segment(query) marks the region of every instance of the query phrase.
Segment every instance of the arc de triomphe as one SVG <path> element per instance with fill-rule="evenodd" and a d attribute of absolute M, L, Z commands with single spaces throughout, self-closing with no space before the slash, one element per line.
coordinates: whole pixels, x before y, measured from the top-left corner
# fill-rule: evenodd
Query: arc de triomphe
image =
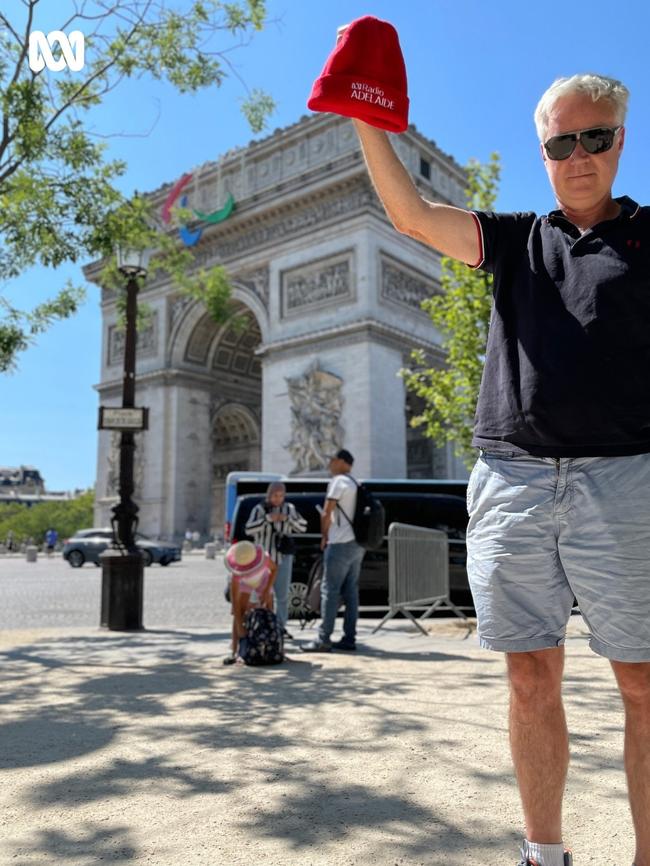
<path fill-rule="evenodd" d="M 392 229 L 371 186 L 351 122 L 331 115 L 315 115 L 198 168 L 184 184 L 187 205 L 201 212 L 218 210 L 232 195 L 236 206 L 226 220 L 202 225 L 193 249 L 197 267 L 225 266 L 231 278 L 239 321 L 216 324 L 201 304 L 178 294 L 168 282 L 151 279 L 140 296 L 152 312 L 149 324 L 138 338 L 136 404 L 150 407 L 149 430 L 136 436 L 136 492 L 142 532 L 177 538 L 188 528 L 207 534 L 222 528 L 223 484 L 228 471 L 240 469 L 275 471 L 289 474 L 324 473 L 326 455 L 344 444 L 356 456 L 355 473 L 361 477 L 461 477 L 467 474 L 449 448 L 437 449 L 408 425 L 409 407 L 399 372 L 415 347 L 441 360 L 440 339 L 419 301 L 439 290 L 440 262 L 435 252 Z M 454 161 L 413 128 L 393 140 L 398 154 L 427 198 L 463 206 L 464 172 Z M 102 353 L 100 403 L 120 405 L 123 345 L 113 293 L 102 291 Z M 99 434 L 95 525 L 107 525 L 116 495 L 118 434 L 102 430 Z M 168 184 L 150 195 L 162 210 L 175 184 Z M 98 264 L 87 268 L 89 279 L 97 279 Z"/>

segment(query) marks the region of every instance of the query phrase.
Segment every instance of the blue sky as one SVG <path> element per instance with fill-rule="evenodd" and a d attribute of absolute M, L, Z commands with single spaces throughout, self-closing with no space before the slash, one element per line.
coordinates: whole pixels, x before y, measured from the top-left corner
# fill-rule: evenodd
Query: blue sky
<path fill-rule="evenodd" d="M 643 0 L 578 3 L 529 4 L 516 0 L 381 0 L 370 2 L 342 0 L 314 3 L 303 0 L 268 0 L 269 22 L 264 30 L 231 56 L 247 86 L 267 89 L 279 104 L 266 133 L 295 122 L 305 113 L 308 93 L 333 45 L 337 26 L 367 13 L 391 21 L 398 30 L 408 72 L 411 123 L 462 164 L 472 157 L 485 161 L 493 150 L 502 156 L 502 178 L 498 209 L 548 211 L 554 204 L 539 155 L 531 114 L 540 95 L 557 76 L 593 70 L 622 79 L 631 90 L 625 151 L 614 192 L 650 204 L 650 179 L 647 162 L 650 137 L 650 68 L 647 37 L 650 30 L 650 5 Z M 97 398 L 101 325 L 97 288 L 88 286 L 88 300 L 80 313 L 39 338 L 37 345 L 20 356 L 18 372 L 0 378 L 0 465 L 33 464 L 40 469 L 50 490 L 92 486 L 95 478 Z M 111 134 L 109 155 L 126 159 L 130 166 L 121 186 L 126 192 L 151 190 L 253 138 L 238 108 L 246 88 L 234 78 L 223 87 L 193 95 L 181 95 L 158 81 L 125 82 L 92 117 L 97 132 Z M 26 308 L 53 294 L 69 278 L 82 280 L 80 266 L 52 270 L 34 269 L 1 289 Z M 46 14 L 63 14 L 69 0 L 48 0 Z M 23 5 L 17 0 L 4 1 L 3 9 L 17 18 Z M 53 29 L 58 20 L 36 21 L 36 28 Z"/>

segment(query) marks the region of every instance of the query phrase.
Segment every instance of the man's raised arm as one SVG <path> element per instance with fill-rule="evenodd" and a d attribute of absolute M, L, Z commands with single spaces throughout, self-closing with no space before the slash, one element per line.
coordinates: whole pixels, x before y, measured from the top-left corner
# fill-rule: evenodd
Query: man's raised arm
<path fill-rule="evenodd" d="M 353 119 L 357 131 L 371 178 L 388 216 L 396 229 L 400 232 L 427 244 L 446 255 L 471 265 L 477 265 L 482 253 L 475 219 L 469 211 L 447 205 L 429 202 L 422 198 L 408 173 L 397 156 L 389 140 L 387 133 L 360 120 Z"/>

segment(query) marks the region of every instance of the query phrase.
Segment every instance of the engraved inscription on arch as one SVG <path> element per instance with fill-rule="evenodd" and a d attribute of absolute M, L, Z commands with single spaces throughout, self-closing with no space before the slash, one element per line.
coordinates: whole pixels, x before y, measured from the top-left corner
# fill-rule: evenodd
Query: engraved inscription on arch
<path fill-rule="evenodd" d="M 318 308 L 339 304 L 343 301 L 350 301 L 355 299 L 354 272 L 354 254 L 352 249 L 338 255 L 316 261 L 281 272 L 280 280 L 281 292 L 281 314 L 283 318 L 312 311 Z"/>

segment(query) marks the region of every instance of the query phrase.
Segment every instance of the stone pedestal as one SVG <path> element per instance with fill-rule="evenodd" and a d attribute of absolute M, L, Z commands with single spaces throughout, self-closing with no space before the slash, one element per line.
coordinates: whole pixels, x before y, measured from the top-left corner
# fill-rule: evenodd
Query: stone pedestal
<path fill-rule="evenodd" d="M 101 554 L 102 574 L 102 589 L 100 619 L 100 625 L 111 630 L 129 631 L 142 629 L 143 595 L 143 580 L 144 564 L 141 554 L 121 554 L 113 549 Z"/>
<path fill-rule="evenodd" d="M 212 543 L 207 543 L 205 547 L 205 555 L 206 559 L 215 559 L 216 553 L 216 544 Z"/>
<path fill-rule="evenodd" d="M 29 545 L 26 549 L 26 562 L 36 562 L 37 560 L 38 550 L 36 546 Z"/>

